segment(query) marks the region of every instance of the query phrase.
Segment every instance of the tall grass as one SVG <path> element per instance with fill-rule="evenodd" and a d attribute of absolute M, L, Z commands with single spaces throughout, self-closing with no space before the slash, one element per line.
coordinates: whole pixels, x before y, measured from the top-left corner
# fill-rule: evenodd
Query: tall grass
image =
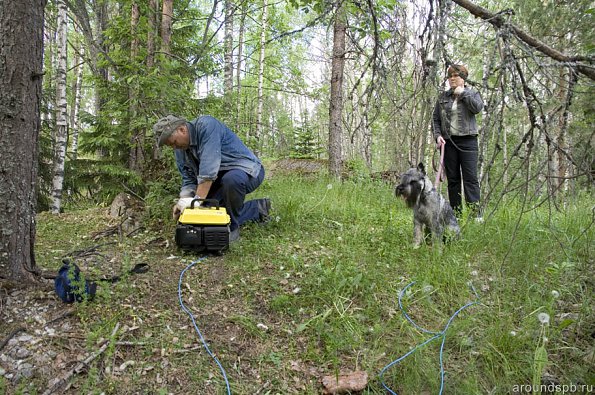
<path fill-rule="evenodd" d="M 563 213 L 542 207 L 521 215 L 521 208 L 514 201 L 500 207 L 481 224 L 463 218 L 461 239 L 444 246 L 412 247 L 412 211 L 393 195 L 393 186 L 365 180 L 338 182 L 330 179 L 278 175 L 265 181 L 253 197 L 270 196 L 273 204 L 273 220 L 265 225 L 250 224 L 242 228 L 241 239 L 223 258 L 209 258 L 185 277 L 188 302 L 211 346 L 226 369 L 234 394 L 285 393 L 315 394 L 320 392 L 319 376 L 347 370 L 366 370 L 371 378 L 366 394 L 384 394 L 378 375 L 382 368 L 429 338 L 404 319 L 398 305 L 398 295 L 412 280 L 416 282 L 403 297 L 404 307 L 418 325 L 432 331 L 441 331 L 453 312 L 475 298 L 471 284 L 478 293 L 480 303 L 461 312 L 448 329 L 444 351 L 445 385 L 446 394 L 511 394 L 514 385 L 530 385 L 536 381 L 593 384 L 595 314 L 593 308 L 593 201 L 587 196 L 566 203 Z M 183 347 L 171 341 L 173 336 L 188 344 L 196 341 L 186 318 L 176 307 L 176 274 L 147 280 L 147 287 L 127 288 L 125 281 L 78 313 L 85 329 L 106 337 L 114 322 L 130 316 L 137 322 L 153 322 L 150 335 L 138 333 L 151 346 L 131 358 L 151 360 L 151 347 L 166 351 Z M 437 393 L 440 386 L 438 339 L 385 372 L 385 383 L 399 394 Z M 155 394 L 191 389 L 197 393 L 223 393 L 224 384 L 205 352 L 170 354 L 167 365 L 152 363 L 151 374 L 164 378 L 170 372 L 191 387 L 155 386 Z M 61 250 L 80 239 L 84 226 L 95 229 L 82 212 L 60 217 L 40 216 L 37 256 L 49 260 L 58 255 L 56 237 L 63 237 Z M 123 241 L 123 260 L 147 259 L 154 268 L 177 265 L 166 256 L 179 253 L 172 247 L 165 251 L 148 250 L 144 239 Z M 116 375 L 107 380 L 87 379 L 88 387 L 122 388 Z M 127 388 L 147 390 L 147 377 L 128 377 Z M 179 270 L 195 256 L 180 257 Z M 111 309 L 101 309 L 102 300 L 109 302 Z M 550 322 L 539 321 L 546 313 Z"/>
<path fill-rule="evenodd" d="M 228 255 L 228 264 L 242 274 L 247 259 L 256 262 L 255 280 L 266 271 L 267 281 L 247 281 L 247 286 L 270 295 L 269 305 L 285 330 L 294 334 L 287 338 L 292 350 L 302 350 L 291 358 L 299 358 L 329 370 L 365 368 L 373 378 L 370 393 L 383 393 L 375 374 L 384 366 L 428 338 L 405 321 L 398 310 L 397 299 L 400 290 L 413 280 L 416 284 L 404 300 L 416 322 L 429 330 L 440 331 L 453 312 L 474 298 L 470 283 L 477 289 L 481 303 L 458 316 L 450 327 L 445 348 L 445 360 L 447 393 L 474 394 L 511 392 L 514 384 L 530 384 L 534 377 L 548 377 L 563 383 L 593 382 L 593 366 L 583 360 L 593 352 L 591 335 L 594 325 L 592 284 L 593 219 L 589 200 L 574 201 L 561 213 L 542 208 L 523 215 L 514 203 L 500 208 L 483 224 L 463 219 L 462 239 L 440 248 L 428 245 L 416 250 L 412 248 L 412 212 L 393 196 L 392 186 L 376 182 L 338 183 L 330 180 L 286 177 L 272 179 L 257 193 L 272 197 L 276 220 L 267 227 L 251 227 L 245 231 L 246 239 Z M 438 342 L 429 345 L 387 372 L 385 377 L 388 385 L 405 394 L 419 393 L 424 388 L 436 394 L 439 385 Z M 536 350 L 549 355 L 548 363 L 542 366 L 536 359 Z M 540 323 L 537 316 L 541 311 L 552 317 L 548 325 Z M 276 285 L 283 277 L 288 279 L 289 289 L 281 289 Z"/>

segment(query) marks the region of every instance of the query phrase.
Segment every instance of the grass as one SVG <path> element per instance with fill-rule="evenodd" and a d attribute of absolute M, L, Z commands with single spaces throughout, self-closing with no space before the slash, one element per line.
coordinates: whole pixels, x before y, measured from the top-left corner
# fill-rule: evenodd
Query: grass
<path fill-rule="evenodd" d="M 439 332 L 457 309 L 474 298 L 470 282 L 479 294 L 480 304 L 464 310 L 449 327 L 444 352 L 445 394 L 510 394 L 514 385 L 531 384 L 534 376 L 553 378 L 562 384 L 595 384 L 592 336 L 595 330 L 595 314 L 593 310 L 593 218 L 588 197 L 568 203 L 564 212 L 550 214 L 544 207 L 518 217 L 521 209 L 513 203 L 499 209 L 482 224 L 464 220 L 462 239 L 441 248 L 428 246 L 412 249 L 412 212 L 393 196 L 392 187 L 372 181 L 344 182 L 293 176 L 277 176 L 264 182 L 253 197 L 268 196 L 273 200 L 274 220 L 265 226 L 249 225 L 242 229 L 242 240 L 222 257 L 210 257 L 186 273 L 183 289 L 185 305 L 192 310 L 201 330 L 227 372 L 233 393 L 319 394 L 321 377 L 345 370 L 367 370 L 371 381 L 364 394 L 385 394 L 377 375 L 383 367 L 428 338 L 402 317 L 397 300 L 400 291 L 413 280 L 417 282 L 402 299 L 409 315 L 422 327 Z M 116 323 L 127 324 L 126 339 L 144 344 L 137 347 L 114 347 L 95 362 L 88 374 L 76 376 L 79 389 L 101 393 L 224 393 L 225 387 L 217 367 L 199 344 L 190 320 L 181 310 L 177 300 L 178 275 L 196 256 L 179 254 L 173 245 L 167 248 L 150 246 L 152 238 L 173 236 L 152 229 L 132 238 L 115 239 L 105 258 L 117 263 L 116 272 L 141 261 L 150 263 L 152 270 L 148 275 L 130 276 L 111 287 L 101 287 L 96 301 L 77 306 L 77 314 L 88 351 L 96 350 L 98 339 L 107 339 Z M 57 270 L 61 254 L 95 244 L 88 235 L 107 226 L 103 211 L 92 208 L 58 216 L 43 214 L 38 217 L 37 263 L 48 270 Z M 438 355 L 441 340 L 436 340 L 385 372 L 385 383 L 399 394 L 437 393 L 440 386 Z M 106 366 L 116 367 L 129 359 L 136 362 L 123 373 L 106 374 Z M 97 275 L 105 270 L 100 257 L 85 269 Z M 548 313 L 549 325 L 538 322 L 538 313 Z M 547 363 L 540 363 L 545 351 Z"/>

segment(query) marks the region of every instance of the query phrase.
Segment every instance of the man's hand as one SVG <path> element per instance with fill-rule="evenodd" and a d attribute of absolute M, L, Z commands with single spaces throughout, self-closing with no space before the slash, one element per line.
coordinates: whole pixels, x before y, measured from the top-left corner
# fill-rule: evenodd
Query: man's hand
<path fill-rule="evenodd" d="M 184 209 L 190 206 L 192 202 L 193 198 L 180 198 L 177 203 L 173 206 L 172 212 L 172 216 L 175 221 L 178 221 L 179 218 Z M 194 207 L 198 207 L 200 204 L 200 202 L 196 202 Z"/>
<path fill-rule="evenodd" d="M 454 90 L 453 94 L 454 93 L 456 95 L 461 95 L 464 91 L 465 90 L 464 86 L 457 86 Z"/>
<path fill-rule="evenodd" d="M 437 140 L 436 138 L 437 148 L 440 149 L 441 149 L 444 144 L 445 146 L 445 140 L 442 136 L 438 136 Z"/>

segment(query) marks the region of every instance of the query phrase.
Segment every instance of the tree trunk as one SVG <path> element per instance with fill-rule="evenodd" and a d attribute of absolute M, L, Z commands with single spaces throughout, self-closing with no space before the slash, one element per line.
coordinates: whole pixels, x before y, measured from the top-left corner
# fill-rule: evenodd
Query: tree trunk
<path fill-rule="evenodd" d="M 138 109 L 139 85 L 138 80 L 134 79 L 129 86 L 128 93 L 128 101 L 129 105 L 128 114 L 128 122 L 131 133 L 129 156 L 129 162 L 128 166 L 131 170 L 142 171 L 144 160 L 144 131 L 137 127 L 135 120 L 138 116 Z M 130 57 L 135 65 L 138 61 L 138 54 L 139 42 L 137 33 L 140 16 L 140 12 L 138 4 L 133 2 L 131 9 L 131 36 Z"/>
<path fill-rule="evenodd" d="M 150 0 L 149 5 L 148 25 L 147 42 L 147 57 L 146 61 L 147 67 L 147 72 L 151 72 L 151 68 L 154 66 L 155 46 L 155 39 L 157 30 L 158 22 L 158 15 L 157 11 L 158 5 L 158 0 Z"/>
<path fill-rule="evenodd" d="M 578 76 L 570 70 L 566 68 L 561 68 L 560 72 L 559 97 L 563 103 L 564 109 L 558 121 L 558 134 L 556 139 L 558 163 L 557 175 L 558 177 L 558 187 L 560 191 L 566 192 L 568 189 L 569 166 L 568 159 L 564 153 L 569 150 L 570 145 L 567 141 L 568 121 L 570 114 L 570 107 L 572 100 L 573 92 Z"/>
<path fill-rule="evenodd" d="M 95 118 L 97 121 L 97 128 L 99 133 L 103 133 L 110 125 L 104 119 L 103 109 L 105 108 L 107 101 L 101 88 L 108 85 L 109 75 L 109 71 L 107 67 L 100 64 L 99 59 L 99 53 L 108 53 L 105 41 L 104 33 L 107 29 L 108 13 L 108 1 L 100 1 L 94 3 L 97 29 L 96 40 L 92 44 L 98 47 L 97 57 L 95 60 L 98 82 L 95 86 L 95 104 Z M 99 149 L 96 153 L 98 157 L 102 158 L 106 155 L 103 149 Z M 109 116 L 104 117 L 109 119 Z"/>
<path fill-rule="evenodd" d="M 66 96 L 67 72 L 67 9 L 64 0 L 58 0 L 58 19 L 57 23 L 58 29 L 58 65 L 56 75 L 57 81 L 56 85 L 57 89 L 56 98 L 56 127 L 54 157 L 53 170 L 52 195 L 52 202 L 49 210 L 54 214 L 59 214 L 61 207 L 64 178 L 64 174 L 67 139 L 67 100 Z"/>
<path fill-rule="evenodd" d="M 78 150 L 78 139 L 80 131 L 79 128 L 79 115 L 82 96 L 82 83 L 84 64 L 81 62 L 84 57 L 84 48 L 82 45 L 80 49 L 80 54 L 77 58 L 76 78 L 74 84 L 75 97 L 71 112 L 70 122 L 71 138 L 71 143 L 72 159 L 76 161 Z"/>
<path fill-rule="evenodd" d="M 240 132 L 241 112 L 241 69 L 243 52 L 244 38 L 245 22 L 247 11 L 247 2 L 243 2 L 242 11 L 240 21 L 238 42 L 238 46 L 236 66 L 236 131 Z"/>
<path fill-rule="evenodd" d="M 263 8 L 261 24 L 260 49 L 258 81 L 258 96 L 257 119 L 257 127 L 255 137 L 256 142 L 255 143 L 256 150 L 258 155 L 262 145 L 261 141 L 263 134 L 263 109 L 264 97 L 263 93 L 264 75 L 265 42 L 266 40 L 266 31 L 268 27 L 267 23 L 268 13 L 268 0 L 263 0 Z"/>
<path fill-rule="evenodd" d="M 108 69 L 100 63 L 100 54 L 107 52 L 106 46 L 104 42 L 104 32 L 107 28 L 108 9 L 107 5 L 107 1 L 99 1 L 92 4 L 93 8 L 92 10 L 95 17 L 96 33 L 93 32 L 92 24 L 92 20 L 87 9 L 87 3 L 83 0 L 72 0 L 67 3 L 71 11 L 76 17 L 77 22 L 82 32 L 86 42 L 90 60 L 89 66 L 93 74 L 97 79 L 94 85 L 94 111 L 97 122 L 97 128 L 101 130 L 103 127 L 100 117 L 106 100 L 102 96 L 100 87 L 107 83 L 108 77 Z M 97 156 L 103 156 L 102 152 L 98 151 Z"/>
<path fill-rule="evenodd" d="M 224 43 L 224 93 L 226 113 L 231 114 L 233 83 L 233 35 L 234 3 L 230 0 L 225 0 Z"/>
<path fill-rule="evenodd" d="M 170 54 L 170 48 L 172 29 L 173 5 L 173 0 L 163 0 L 162 14 L 161 29 L 161 51 L 167 54 Z"/>
<path fill-rule="evenodd" d="M 338 0 L 339 2 L 334 24 L 331 75 L 331 82 L 330 101 L 329 116 L 330 120 L 329 129 L 329 173 L 336 178 L 340 177 L 342 172 L 342 121 L 343 99 L 343 82 L 345 59 L 346 30 L 345 11 L 342 0 Z"/>
<path fill-rule="evenodd" d="M 34 280 L 37 269 L 34 258 L 36 190 L 38 163 L 38 140 L 40 128 L 40 112 L 44 14 L 45 0 L 22 0 L 18 6 L 6 1 L 0 2 L 0 73 L 0 155 L 1 159 L 0 170 L 0 258 L 0 275 L 5 276 L 14 281 L 28 282 Z"/>

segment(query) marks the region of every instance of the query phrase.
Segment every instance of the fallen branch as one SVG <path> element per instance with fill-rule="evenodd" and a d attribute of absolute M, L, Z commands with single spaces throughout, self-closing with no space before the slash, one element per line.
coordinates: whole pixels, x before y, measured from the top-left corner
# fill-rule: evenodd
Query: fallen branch
<path fill-rule="evenodd" d="M 120 325 L 121 324 L 117 323 L 113 330 L 111 335 L 109 339 L 105 340 L 100 348 L 95 352 L 90 355 L 84 360 L 75 365 L 74 367 L 59 378 L 57 382 L 50 386 L 42 395 L 51 395 L 61 387 L 67 382 L 76 374 L 80 373 L 94 360 L 103 353 L 107 349 L 118 330 Z"/>
<path fill-rule="evenodd" d="M 8 335 L 1 343 L 0 341 L 0 349 L 1 351 L 10 340 L 13 337 L 18 333 L 21 331 L 27 330 L 26 329 L 26 328 L 21 326 L 15 329 L 11 332 Z"/>
<path fill-rule="evenodd" d="M 65 311 L 53 318 L 45 324 L 46 327 L 55 322 L 62 319 L 70 316 L 73 315 L 76 310 L 75 308 L 71 308 L 71 309 Z"/>

